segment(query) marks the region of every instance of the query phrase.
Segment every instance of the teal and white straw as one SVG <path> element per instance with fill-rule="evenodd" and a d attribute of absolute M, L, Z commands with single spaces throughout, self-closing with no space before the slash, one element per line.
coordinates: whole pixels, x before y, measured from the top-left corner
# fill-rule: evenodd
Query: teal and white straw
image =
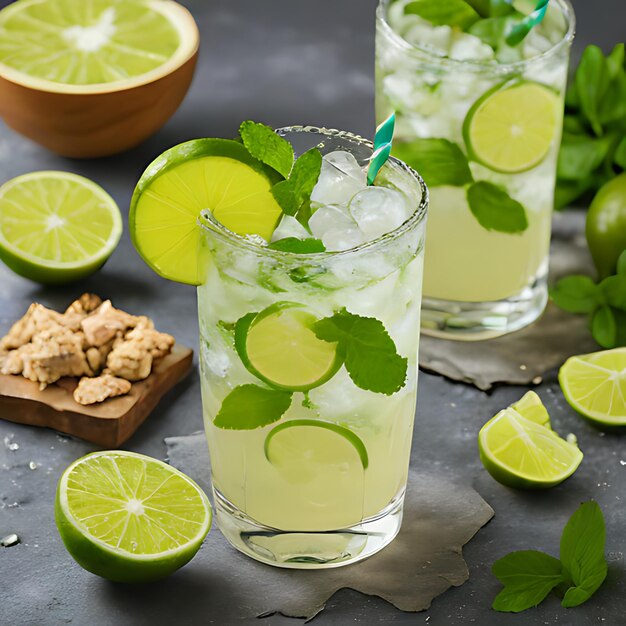
<path fill-rule="evenodd" d="M 395 126 L 395 111 L 378 126 L 376 132 L 374 140 L 374 149 L 367 172 L 367 184 L 372 185 L 378 173 L 389 157 L 391 152 L 393 135 Z"/>
<path fill-rule="evenodd" d="M 526 37 L 533 27 L 539 24 L 544 18 L 549 4 L 549 0 L 539 0 L 536 5 L 535 9 L 520 22 L 512 27 L 507 34 L 505 40 L 509 46 L 516 46 Z"/>

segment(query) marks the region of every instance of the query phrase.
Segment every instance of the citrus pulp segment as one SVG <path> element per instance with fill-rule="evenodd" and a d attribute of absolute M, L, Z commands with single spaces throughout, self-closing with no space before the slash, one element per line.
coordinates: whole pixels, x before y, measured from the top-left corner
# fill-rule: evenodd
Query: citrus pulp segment
<path fill-rule="evenodd" d="M 210 528 L 212 516 L 210 504 L 205 494 L 191 479 L 165 463 L 140 454 L 122 451 L 105 451 L 89 454 L 76 461 L 66 469 L 59 482 L 56 499 L 55 514 L 59 532 L 69 552 L 82 567 L 102 577 L 121 582 L 147 581 L 164 577 L 188 562 L 196 553 Z"/>
<path fill-rule="evenodd" d="M 499 413 L 481 428 L 478 439 L 480 456 L 484 466 L 494 478 L 504 485 L 520 488 L 545 488 L 557 485 L 573 474 L 584 457 L 576 446 L 562 439 L 552 430 L 523 417 L 515 410 L 508 408 Z"/>
<path fill-rule="evenodd" d="M 577 412 L 595 422 L 607 426 L 626 426 L 626 347 L 572 357 L 566 361 L 559 371 L 559 383 L 567 401 Z"/>
<path fill-rule="evenodd" d="M 339 369 L 342 362 L 338 355 L 336 344 L 320 340 L 313 331 L 312 326 L 319 319 L 299 304 L 287 302 L 281 302 L 270 306 L 257 315 L 247 315 L 238 322 L 235 331 L 235 340 L 238 353 L 247 369 L 256 376 L 272 386 L 293 391 L 306 391 L 319 386 L 330 379 Z"/>
<path fill-rule="evenodd" d="M 550 417 L 547 410 L 543 404 L 539 396 L 533 391 L 529 391 L 518 401 L 510 406 L 511 408 L 517 411 L 523 417 L 540 425 L 550 428 Z"/>
<path fill-rule="evenodd" d="M 204 210 L 209 210 L 220 223 L 238 235 L 258 235 L 269 240 L 283 212 L 271 193 L 272 180 L 269 172 L 257 161 L 251 157 L 242 144 L 232 140 L 218 139 L 198 139 L 175 146 L 158 157 L 146 170 L 138 183 L 132 198 L 129 219 L 131 238 L 137 250 L 147 264 L 163 277 L 180 282 L 197 285 L 201 282 L 198 258 L 202 237 L 202 230 L 197 221 Z"/>
<path fill-rule="evenodd" d="M 195 53 L 198 43 L 198 33 L 194 20 L 183 6 L 168 0 L 20 0 L 0 11 L 0 75 L 20 84 L 40 89 L 65 93 L 91 93 L 129 87 L 160 78 L 180 66 Z"/>
<path fill-rule="evenodd" d="M 489 91 L 474 104 L 466 116 L 463 128 L 464 139 L 471 157 L 492 170 L 507 173 L 517 173 L 533 168 L 545 158 L 554 142 L 561 123 L 560 101 L 556 93 L 538 83 L 521 82 L 497 87 Z"/>
<path fill-rule="evenodd" d="M 122 233 L 122 219 L 115 201 L 99 186 L 86 178 L 66 172 L 48 171 L 37 171 L 17 177 L 0 186 L 0 259 L 20 275 L 39 282 L 53 284 L 78 280 L 96 271 L 109 257 L 117 245 Z"/>

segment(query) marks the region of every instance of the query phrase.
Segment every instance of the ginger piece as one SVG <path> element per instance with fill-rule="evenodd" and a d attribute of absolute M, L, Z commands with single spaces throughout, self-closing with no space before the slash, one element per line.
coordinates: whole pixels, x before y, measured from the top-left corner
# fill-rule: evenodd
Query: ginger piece
<path fill-rule="evenodd" d="M 81 322 L 81 326 L 89 346 L 100 347 L 114 339 L 118 333 L 123 333 L 129 328 L 134 328 L 137 323 L 138 318 L 122 311 L 114 308 L 109 299 L 100 305 L 94 313 L 85 318 Z"/>
<path fill-rule="evenodd" d="M 137 327 L 126 334 L 125 339 L 129 341 L 136 341 L 140 343 L 144 349 L 148 350 L 155 360 L 164 356 L 170 353 L 175 342 L 174 337 L 168 334 L 159 332 L 153 328 L 141 328 Z"/>
<path fill-rule="evenodd" d="M 102 303 L 102 299 L 97 295 L 89 293 L 84 293 L 79 298 L 69 305 L 64 314 L 65 316 L 73 314 L 82 315 L 84 318 L 94 312 Z"/>
<path fill-rule="evenodd" d="M 79 382 L 73 394 L 75 401 L 82 405 L 89 405 L 102 402 L 107 399 L 127 394 L 132 389 L 132 384 L 127 380 L 107 374 L 95 378 L 83 377 Z"/>
<path fill-rule="evenodd" d="M 7 351 L 16 349 L 30 342 L 35 332 L 35 326 L 33 316 L 36 308 L 42 306 L 35 303 L 32 303 L 24 316 L 12 325 L 8 333 L 0 341 L 0 351 Z"/>
<path fill-rule="evenodd" d="M 153 360 L 151 352 L 142 344 L 141 340 L 123 340 L 114 348 L 107 357 L 107 366 L 105 373 L 120 377 L 130 381 L 135 381 L 142 380 L 148 377 L 151 372 Z"/>
<path fill-rule="evenodd" d="M 21 374 L 24 368 L 24 355 L 31 351 L 32 351 L 32 344 L 26 344 L 16 349 L 0 355 L 0 374 L 5 375 Z"/>

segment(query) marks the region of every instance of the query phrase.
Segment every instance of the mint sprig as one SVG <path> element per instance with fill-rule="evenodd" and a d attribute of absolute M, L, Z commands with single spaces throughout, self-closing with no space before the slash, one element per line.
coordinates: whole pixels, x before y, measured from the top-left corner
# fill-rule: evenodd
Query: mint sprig
<path fill-rule="evenodd" d="M 276 200 L 287 215 L 296 216 L 302 206 L 306 204 L 319 178 L 322 165 L 322 156 L 318 148 L 312 148 L 300 156 L 295 162 L 287 180 L 279 182 L 271 189 Z"/>
<path fill-rule="evenodd" d="M 286 179 L 289 175 L 293 166 L 294 156 L 293 148 L 290 143 L 275 133 L 271 127 L 248 120 L 243 122 L 240 126 L 239 132 L 245 147 L 251 155 L 263 163 L 271 167 L 278 172 Z"/>
<path fill-rule="evenodd" d="M 607 349 L 626 345 L 626 250 L 619 257 L 617 265 L 617 273 L 604 279 L 597 283 L 587 276 L 581 275 L 572 275 L 559 280 L 550 290 L 551 299 L 559 308 L 572 313 L 588 315 L 592 336 L 600 346 Z"/>
<path fill-rule="evenodd" d="M 495 562 L 492 569 L 493 573 L 504 586 L 492 604 L 494 610 L 505 612 L 520 612 L 538 605 L 553 590 L 562 596 L 562 606 L 570 608 L 584 603 L 596 592 L 606 578 L 607 566 L 604 552 L 606 532 L 602 511 L 596 502 L 590 501 L 582 504 L 572 516 L 565 527 L 560 542 L 560 560 L 545 553 L 533 550 L 513 552 Z"/>
<path fill-rule="evenodd" d="M 343 355 L 345 366 L 352 381 L 362 389 L 391 396 L 405 385 L 408 362 L 406 358 L 399 355 L 394 342 L 387 332 L 382 322 L 376 318 L 364 317 L 350 313 L 344 308 L 332 316 L 316 322 L 313 326 L 313 331 L 319 339 L 338 344 L 338 353 Z"/>
<path fill-rule="evenodd" d="M 249 430 L 259 428 L 278 421 L 291 405 L 292 397 L 292 392 L 265 388 L 254 384 L 245 384 L 234 388 L 225 398 L 217 415 L 214 420 L 214 425 L 219 428 L 237 430 Z"/>

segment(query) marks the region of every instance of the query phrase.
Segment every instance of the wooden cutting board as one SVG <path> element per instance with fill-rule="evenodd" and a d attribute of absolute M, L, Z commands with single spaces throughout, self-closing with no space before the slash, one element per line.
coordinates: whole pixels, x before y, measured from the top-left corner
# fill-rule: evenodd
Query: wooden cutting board
<path fill-rule="evenodd" d="M 0 419 L 18 423 L 51 428 L 107 448 L 117 448 L 133 434 L 153 410 L 163 396 L 192 370 L 193 350 L 176 344 L 171 353 L 159 361 L 148 378 L 133 384 L 129 394 L 107 400 L 102 403 L 86 406 L 78 404 L 73 397 L 73 392 L 77 385 L 78 379 L 64 378 L 43 390 L 39 390 L 39 384 L 17 375 L 0 375 Z"/>

